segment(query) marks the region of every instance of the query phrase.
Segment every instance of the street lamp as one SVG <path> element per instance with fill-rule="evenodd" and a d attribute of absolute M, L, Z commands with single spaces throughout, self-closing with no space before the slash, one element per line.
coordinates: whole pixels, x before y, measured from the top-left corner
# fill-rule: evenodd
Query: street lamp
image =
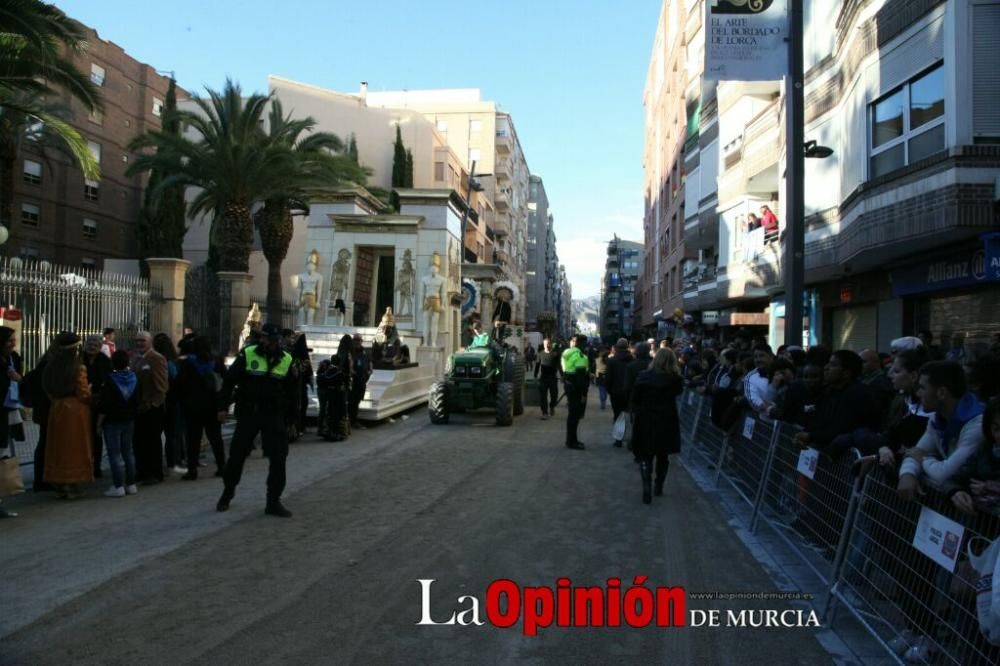
<path fill-rule="evenodd" d="M 812 158 L 825 159 L 833 155 L 833 149 L 826 146 L 818 145 L 817 140 L 811 140 L 804 143 L 804 158 Z"/>

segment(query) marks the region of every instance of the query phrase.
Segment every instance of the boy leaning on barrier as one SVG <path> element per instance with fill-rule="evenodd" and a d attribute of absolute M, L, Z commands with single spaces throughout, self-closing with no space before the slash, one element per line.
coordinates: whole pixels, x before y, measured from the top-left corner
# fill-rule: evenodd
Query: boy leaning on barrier
<path fill-rule="evenodd" d="M 907 450 L 901 466 L 897 490 L 902 499 L 915 500 L 923 493 L 920 481 L 926 479 L 939 486 L 953 479 L 983 444 L 983 415 L 985 408 L 975 395 L 967 391 L 965 375 L 962 366 L 956 362 L 936 361 L 925 364 L 920 370 L 919 391 L 923 410 L 936 413 L 929 421 L 924 434 L 915 447 Z"/>
<path fill-rule="evenodd" d="M 969 514 L 974 514 L 977 509 L 1000 514 L 1000 397 L 994 397 L 988 405 L 983 415 L 982 428 L 983 440 L 979 447 L 962 468 L 943 488 L 957 508 Z"/>

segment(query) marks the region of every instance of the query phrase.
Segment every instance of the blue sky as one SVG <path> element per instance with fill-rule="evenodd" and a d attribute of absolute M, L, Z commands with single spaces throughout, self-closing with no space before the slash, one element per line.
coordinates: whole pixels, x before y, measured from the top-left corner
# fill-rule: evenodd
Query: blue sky
<path fill-rule="evenodd" d="M 332 0 L 172 0 L 168 3 L 128 0 L 55 0 L 56 5 L 135 57 L 161 70 L 173 70 L 180 85 L 195 93 L 207 85 L 218 89 L 229 75 L 247 90 L 265 91 L 268 73 L 338 90 L 354 92 L 362 79 L 374 90 L 475 87 L 512 114 L 532 173 L 543 177 L 556 223 L 557 248 L 577 298 L 598 294 L 606 241 L 613 234 L 642 241 L 643 86 L 660 6 L 660 0 L 510 0 L 500 3 L 388 0 L 349 3 Z"/>

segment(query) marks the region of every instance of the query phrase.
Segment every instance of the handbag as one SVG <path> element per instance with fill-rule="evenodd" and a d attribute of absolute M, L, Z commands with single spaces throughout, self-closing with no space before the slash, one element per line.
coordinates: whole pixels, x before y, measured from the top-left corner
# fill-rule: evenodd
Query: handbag
<path fill-rule="evenodd" d="M 25 491 L 21 473 L 20 465 L 15 457 L 8 457 L 0 459 L 0 497 L 6 497 L 23 493 Z"/>
<path fill-rule="evenodd" d="M 627 416 L 626 412 L 621 412 L 615 422 L 612 429 L 612 438 L 616 441 L 620 441 L 624 440 L 626 432 Z"/>

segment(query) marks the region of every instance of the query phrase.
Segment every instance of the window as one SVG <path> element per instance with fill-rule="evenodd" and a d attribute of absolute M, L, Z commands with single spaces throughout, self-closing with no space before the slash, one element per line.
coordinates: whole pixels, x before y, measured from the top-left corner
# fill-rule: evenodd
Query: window
<path fill-rule="evenodd" d="M 28 183 L 37 185 L 41 183 L 42 169 L 42 164 L 32 160 L 25 159 L 23 165 L 23 180 Z"/>
<path fill-rule="evenodd" d="M 470 163 L 476 161 L 474 162 L 479 162 L 481 156 L 480 149 L 476 148 L 469 149 L 469 157 Z"/>
<path fill-rule="evenodd" d="M 132 124 L 131 120 L 130 119 L 126 119 L 122 122 L 124 122 L 124 126 L 127 128 L 130 128 Z"/>
<path fill-rule="evenodd" d="M 25 247 L 21 247 L 19 254 L 24 259 L 38 259 L 39 253 L 36 248 Z"/>
<path fill-rule="evenodd" d="M 152 112 L 154 116 L 160 117 L 162 113 L 163 101 L 159 99 L 154 97 L 152 107 Z"/>
<path fill-rule="evenodd" d="M 81 267 L 87 269 L 96 269 L 96 260 L 92 258 L 85 257 L 81 259 Z"/>
<path fill-rule="evenodd" d="M 98 109 L 92 109 L 88 115 L 88 120 L 92 123 L 99 125 L 103 125 L 103 121 L 104 117 L 102 111 Z"/>
<path fill-rule="evenodd" d="M 43 122 L 36 122 L 28 125 L 25 129 L 25 138 L 32 141 L 38 141 L 40 138 L 44 128 Z"/>
<path fill-rule="evenodd" d="M 944 71 L 942 66 L 938 65 L 874 103 L 871 112 L 871 144 L 870 177 L 875 178 L 918 161 L 944 149 L 945 145 Z"/>
<path fill-rule="evenodd" d="M 89 201 L 98 201 L 99 197 L 99 182 L 93 180 L 85 179 L 84 198 Z"/>
<path fill-rule="evenodd" d="M 477 133 L 481 131 L 481 120 L 470 120 L 470 124 L 469 128 L 471 133 Z"/>
<path fill-rule="evenodd" d="M 437 120 L 436 125 L 437 128 L 440 132 L 447 133 L 448 129 L 448 125 L 447 121 L 443 120 Z"/>
<path fill-rule="evenodd" d="M 434 162 L 434 177 L 435 181 L 444 181 L 444 162 Z"/>
<path fill-rule="evenodd" d="M 89 150 L 98 164 L 100 164 L 101 158 L 101 144 L 93 141 L 88 141 L 87 144 Z"/>
<path fill-rule="evenodd" d="M 21 210 L 21 217 L 22 223 L 31 226 L 37 226 L 40 218 L 40 209 L 37 205 L 26 203 L 22 203 Z"/>
<path fill-rule="evenodd" d="M 96 221 L 92 219 L 83 219 L 83 237 L 88 240 L 93 240 L 96 238 L 98 226 Z"/>
<path fill-rule="evenodd" d="M 103 86 L 105 79 L 106 73 L 104 68 L 96 64 L 92 63 L 90 77 L 92 82 L 98 87 Z"/>
<path fill-rule="evenodd" d="M 128 155 L 123 154 L 122 157 L 122 162 L 124 163 L 128 163 L 129 159 Z"/>

